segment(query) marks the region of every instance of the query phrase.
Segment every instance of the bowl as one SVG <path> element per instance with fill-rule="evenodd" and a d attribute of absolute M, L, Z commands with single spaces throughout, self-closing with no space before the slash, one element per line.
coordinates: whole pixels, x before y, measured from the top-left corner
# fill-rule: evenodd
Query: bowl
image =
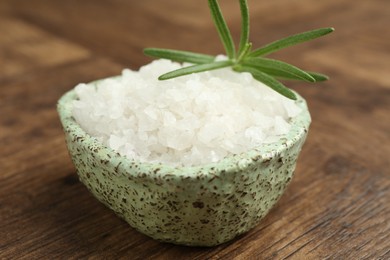
<path fill-rule="evenodd" d="M 72 89 L 62 96 L 58 103 L 58 111 L 64 130 L 69 153 L 76 168 L 80 180 L 95 197 L 140 232 L 160 241 L 191 246 L 213 246 L 226 242 L 251 229 L 270 211 L 284 192 L 293 175 L 299 153 L 307 135 L 311 119 L 304 99 L 298 95 L 297 104 L 302 108 L 302 112 L 291 120 L 292 127 L 288 133 L 275 143 L 266 144 L 241 154 L 226 157 L 219 162 L 193 167 L 177 167 L 156 163 L 147 163 L 134 160 L 122 156 L 85 132 L 72 116 L 72 101 L 78 98 Z"/>

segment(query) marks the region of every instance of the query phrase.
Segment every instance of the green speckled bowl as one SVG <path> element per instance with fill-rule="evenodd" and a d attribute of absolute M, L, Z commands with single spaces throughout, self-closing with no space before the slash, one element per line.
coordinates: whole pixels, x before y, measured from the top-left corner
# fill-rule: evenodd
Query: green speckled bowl
<path fill-rule="evenodd" d="M 293 126 L 286 137 L 273 144 L 267 144 L 242 154 L 227 157 L 219 162 L 195 167 L 174 167 L 162 164 L 143 163 L 125 158 L 87 134 L 75 121 L 71 114 L 72 100 L 76 99 L 75 91 L 70 91 L 59 100 L 58 107 L 60 118 L 64 128 L 68 148 L 81 180 L 94 196 L 139 231 L 157 240 L 179 244 L 194 246 L 213 246 L 230 240 L 254 227 L 269 211 L 278 200 L 291 180 L 299 153 L 307 135 L 309 125 L 311 120 L 305 101 L 299 96 L 297 102 L 304 111 L 293 120 Z"/>

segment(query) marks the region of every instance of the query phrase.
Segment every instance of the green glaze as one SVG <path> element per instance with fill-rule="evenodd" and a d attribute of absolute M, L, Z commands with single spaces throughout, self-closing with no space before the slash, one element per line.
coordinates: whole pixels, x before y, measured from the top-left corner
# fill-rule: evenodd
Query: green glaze
<path fill-rule="evenodd" d="M 242 154 L 227 157 L 219 162 L 195 167 L 175 167 L 162 164 L 143 163 L 126 158 L 98 142 L 96 138 L 89 135 L 76 123 L 71 114 L 72 102 L 77 97 L 73 90 L 67 93 L 59 100 L 58 109 L 65 133 L 67 145 L 80 179 L 94 196 L 139 231 L 157 240 L 192 246 L 214 246 L 230 240 L 254 227 L 269 211 L 281 196 L 293 175 L 298 155 L 305 140 L 311 120 L 305 101 L 299 95 L 297 102 L 304 111 L 292 120 L 293 125 L 287 136 L 272 144 L 267 144 Z"/>

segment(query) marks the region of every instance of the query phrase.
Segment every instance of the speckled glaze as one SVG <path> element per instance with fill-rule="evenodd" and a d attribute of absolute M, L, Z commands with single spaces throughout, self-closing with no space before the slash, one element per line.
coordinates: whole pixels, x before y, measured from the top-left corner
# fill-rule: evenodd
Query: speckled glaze
<path fill-rule="evenodd" d="M 305 140 L 311 120 L 305 101 L 299 96 L 297 102 L 304 111 L 293 120 L 293 126 L 286 137 L 273 144 L 267 144 L 242 154 L 227 157 L 219 162 L 195 167 L 175 167 L 159 164 L 143 163 L 125 158 L 99 142 L 88 134 L 76 123 L 71 114 L 71 103 L 76 97 L 74 91 L 70 91 L 59 100 L 58 107 L 59 115 L 65 131 L 67 145 L 80 179 L 94 196 L 139 231 L 157 240 L 192 246 L 214 246 L 230 240 L 254 227 L 269 211 L 281 196 L 293 175 L 298 155 Z"/>

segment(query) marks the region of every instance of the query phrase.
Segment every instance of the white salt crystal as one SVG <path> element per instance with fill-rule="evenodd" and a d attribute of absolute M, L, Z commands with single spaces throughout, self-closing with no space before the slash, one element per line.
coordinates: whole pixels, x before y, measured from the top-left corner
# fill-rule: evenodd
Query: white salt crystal
<path fill-rule="evenodd" d="M 116 150 L 117 150 L 126 144 L 125 140 L 124 139 L 124 138 L 119 137 L 115 135 L 110 135 L 110 137 L 108 141 L 109 146 L 113 149 Z"/>
<path fill-rule="evenodd" d="M 283 101 L 283 105 L 288 117 L 291 118 L 296 116 L 301 112 L 301 108 L 296 105 L 293 100 L 288 99 L 284 99 Z"/>
<path fill-rule="evenodd" d="M 176 124 L 177 121 L 175 115 L 171 112 L 167 110 L 162 112 L 163 116 L 163 125 L 167 126 L 171 126 Z"/>
<path fill-rule="evenodd" d="M 257 144 L 261 144 L 261 143 L 265 138 L 265 134 L 263 133 L 263 129 L 260 127 L 250 127 L 246 129 L 244 133 L 245 133 L 245 137 L 251 140 L 251 142 Z"/>
<path fill-rule="evenodd" d="M 198 137 L 199 141 L 203 142 L 203 143 L 207 144 L 220 137 L 220 133 L 223 132 L 224 125 L 216 121 L 209 121 L 211 122 L 206 122 L 205 125 L 200 128 L 198 133 Z"/>
<path fill-rule="evenodd" d="M 139 71 L 123 70 L 121 77 L 103 80 L 95 84 L 80 84 L 74 89 L 79 99 L 73 102 L 73 116 L 85 131 L 124 156 L 141 161 L 160 162 L 175 165 L 193 166 L 218 161 L 231 154 L 244 152 L 262 144 L 277 141 L 290 130 L 290 118 L 297 116 L 302 111 L 294 102 L 282 96 L 263 84 L 253 79 L 249 73 L 237 73 L 228 68 L 194 74 L 165 81 L 160 81 L 156 78 L 162 74 L 189 64 L 182 65 L 166 60 L 156 60 L 142 67 Z M 226 56 L 218 56 L 216 60 L 226 60 Z"/>
<path fill-rule="evenodd" d="M 275 119 L 274 128 L 273 133 L 274 131 L 274 135 L 280 135 L 287 134 L 290 129 L 290 124 L 289 124 L 280 116 L 276 116 Z"/>

